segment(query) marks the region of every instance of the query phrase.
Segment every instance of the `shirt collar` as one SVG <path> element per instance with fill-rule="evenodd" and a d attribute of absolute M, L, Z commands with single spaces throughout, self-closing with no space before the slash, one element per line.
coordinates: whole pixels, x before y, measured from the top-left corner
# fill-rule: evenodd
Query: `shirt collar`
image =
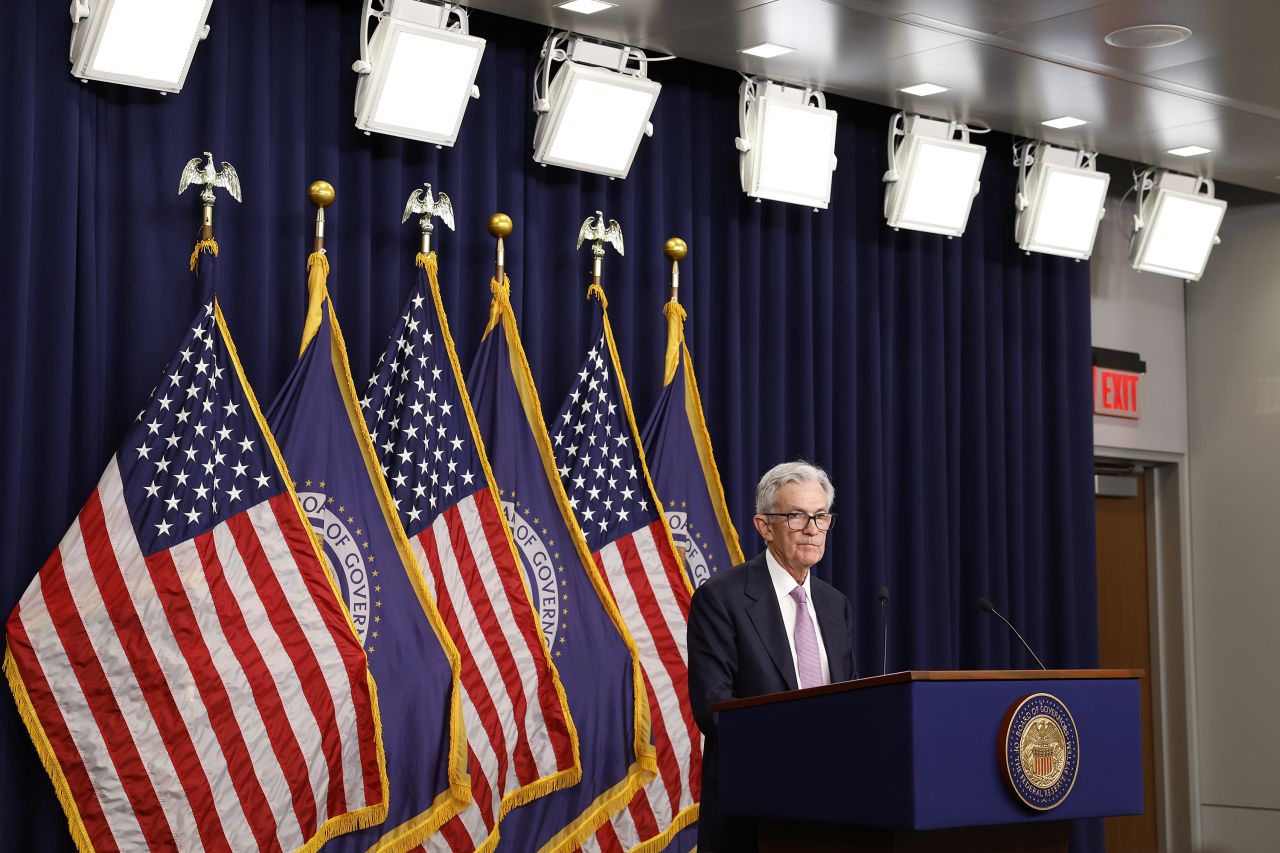
<path fill-rule="evenodd" d="M 812 569 L 807 573 L 803 584 L 797 584 L 792 575 L 783 568 L 771 551 L 766 550 L 766 563 L 775 591 L 779 598 L 788 597 L 797 585 L 805 587 L 806 599 L 811 601 L 811 587 Z"/>

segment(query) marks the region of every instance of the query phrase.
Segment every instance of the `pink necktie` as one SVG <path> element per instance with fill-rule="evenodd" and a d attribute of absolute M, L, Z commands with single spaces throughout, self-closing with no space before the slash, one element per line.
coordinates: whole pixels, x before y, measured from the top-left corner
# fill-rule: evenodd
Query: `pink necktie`
<path fill-rule="evenodd" d="M 807 594 L 803 586 L 798 586 L 791 591 L 790 595 L 796 603 L 795 645 L 800 688 L 804 688 L 822 685 L 823 681 L 817 640 L 815 630 L 809 614 Z"/>

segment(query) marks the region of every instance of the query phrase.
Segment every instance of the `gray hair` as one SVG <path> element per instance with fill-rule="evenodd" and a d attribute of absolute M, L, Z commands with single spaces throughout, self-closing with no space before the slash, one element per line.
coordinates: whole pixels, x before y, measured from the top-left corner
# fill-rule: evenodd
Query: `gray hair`
<path fill-rule="evenodd" d="M 764 474 L 758 484 L 756 491 L 756 513 L 761 514 L 774 510 L 777 491 L 788 483 L 820 483 L 826 494 L 828 511 L 834 502 L 835 490 L 824 470 L 803 460 L 797 460 L 776 465 Z"/>

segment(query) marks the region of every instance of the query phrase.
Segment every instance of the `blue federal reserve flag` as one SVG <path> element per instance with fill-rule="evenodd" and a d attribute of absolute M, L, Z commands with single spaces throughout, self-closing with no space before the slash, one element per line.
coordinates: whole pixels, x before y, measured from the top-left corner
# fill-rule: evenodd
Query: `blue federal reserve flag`
<path fill-rule="evenodd" d="M 494 283 L 490 321 L 468 379 L 478 426 L 487 448 L 502 501 L 528 580 L 534 606 L 567 694 L 578 733 L 583 780 L 574 787 L 552 793 L 518 809 L 506 819 L 499 849 L 514 851 L 568 851 L 577 848 L 627 803 L 656 772 L 648 705 L 634 645 L 591 557 L 556 471 L 553 452 L 509 298 L 510 282 Z"/>
<path fill-rule="evenodd" d="M 663 503 L 673 539 L 682 552 L 691 582 L 698 587 L 717 571 L 744 562 L 737 534 L 729 514 L 702 407 L 700 396 L 683 329 L 685 312 L 678 302 L 669 301 L 664 310 L 669 324 L 663 389 L 641 437 L 656 492 Z"/>
<path fill-rule="evenodd" d="M 466 781 L 466 744 L 458 695 L 457 654 L 417 570 L 394 511 L 367 432 L 351 376 L 341 332 L 325 286 L 329 267 L 321 253 L 310 257 L 310 301 L 301 357 L 267 415 L 295 482 L 297 494 L 336 577 L 379 690 L 391 807 L 385 823 L 336 839 L 325 850 L 405 849 L 423 841 L 471 800 Z"/>

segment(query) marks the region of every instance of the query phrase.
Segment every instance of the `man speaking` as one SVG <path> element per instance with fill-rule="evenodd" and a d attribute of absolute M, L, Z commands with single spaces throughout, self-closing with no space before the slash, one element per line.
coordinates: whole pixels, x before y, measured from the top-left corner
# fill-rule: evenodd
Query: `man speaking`
<path fill-rule="evenodd" d="M 710 709 L 712 703 L 827 684 L 856 678 L 852 648 L 852 611 L 847 597 L 809 572 L 822 557 L 835 516 L 830 512 L 835 492 L 824 470 L 801 461 L 779 464 L 767 472 L 757 485 L 754 524 L 766 544 L 766 551 L 745 563 L 713 576 L 693 594 L 688 624 L 689 690 L 695 718 L 705 737 L 698 839 L 699 853 L 736 853 L 756 850 L 754 825 L 749 821 L 726 819 L 719 814 L 719 749 L 716 716 Z M 779 731 L 776 737 L 795 740 L 797 750 L 822 748 L 803 732 Z"/>

